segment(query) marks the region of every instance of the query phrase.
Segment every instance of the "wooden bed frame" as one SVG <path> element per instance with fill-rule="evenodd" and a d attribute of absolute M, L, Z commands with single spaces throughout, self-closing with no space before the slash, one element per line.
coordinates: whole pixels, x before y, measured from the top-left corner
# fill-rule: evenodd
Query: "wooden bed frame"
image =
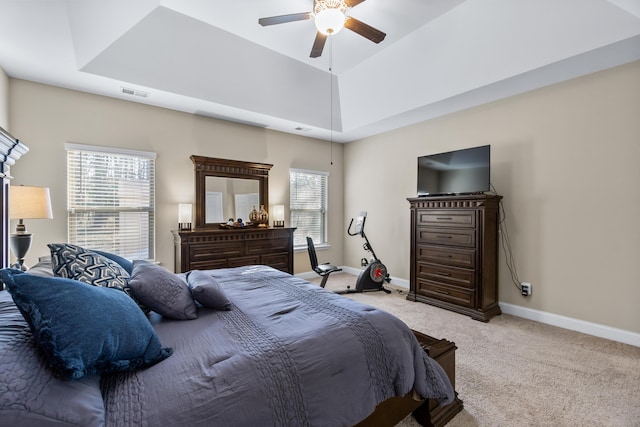
<path fill-rule="evenodd" d="M 437 402 L 432 399 L 417 401 L 412 398 L 411 394 L 401 397 L 391 398 L 379 404 L 371 415 L 359 423 L 356 427 L 369 427 L 394 426 L 411 413 L 422 426 L 430 426 L 439 427 L 444 425 L 463 409 L 463 403 L 459 398 L 456 391 L 454 401 L 443 407 L 439 406 Z M 415 335 L 425 352 L 442 366 L 449 378 L 455 391 L 455 352 L 456 348 L 455 343 L 442 339 L 437 339 L 413 330 Z"/>

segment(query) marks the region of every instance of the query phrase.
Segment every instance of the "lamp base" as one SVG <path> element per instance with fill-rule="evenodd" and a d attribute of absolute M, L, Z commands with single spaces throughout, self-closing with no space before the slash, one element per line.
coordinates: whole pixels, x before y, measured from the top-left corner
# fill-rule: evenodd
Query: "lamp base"
<path fill-rule="evenodd" d="M 10 247 L 17 260 L 17 262 L 11 267 L 25 271 L 29 268 L 24 264 L 24 259 L 31 245 L 32 239 L 32 233 L 17 233 L 10 235 Z"/>

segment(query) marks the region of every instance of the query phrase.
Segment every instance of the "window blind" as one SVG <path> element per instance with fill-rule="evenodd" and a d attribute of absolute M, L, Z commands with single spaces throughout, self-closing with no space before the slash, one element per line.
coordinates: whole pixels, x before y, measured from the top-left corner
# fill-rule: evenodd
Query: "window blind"
<path fill-rule="evenodd" d="M 71 144 L 66 144 L 67 158 L 68 241 L 84 247 L 112 252 L 129 259 L 155 259 L 155 153 Z"/>
<path fill-rule="evenodd" d="M 327 193 L 328 173 L 296 169 L 290 169 L 290 206 L 291 226 L 297 228 L 294 233 L 294 247 L 306 247 L 306 237 L 310 235 L 316 245 L 327 243 L 326 233 L 327 227 Z"/>

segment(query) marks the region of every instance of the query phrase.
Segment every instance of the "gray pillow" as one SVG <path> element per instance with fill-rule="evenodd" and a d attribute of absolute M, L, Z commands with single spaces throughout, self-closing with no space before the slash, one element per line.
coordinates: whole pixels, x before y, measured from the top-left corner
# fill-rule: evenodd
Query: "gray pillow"
<path fill-rule="evenodd" d="M 189 320 L 197 318 L 197 308 L 194 302 L 188 285 L 184 280 L 160 266 L 145 260 L 134 260 L 129 284 L 133 297 L 150 309 L 167 318 L 178 320 Z"/>
<path fill-rule="evenodd" d="M 187 279 L 188 284 L 191 289 L 191 293 L 194 299 L 205 307 L 213 308 L 219 310 L 231 310 L 231 303 L 215 278 L 202 271 L 194 270 L 188 274 Z"/>
<path fill-rule="evenodd" d="M 51 257 L 40 257 L 39 262 L 29 269 L 28 272 L 29 274 L 41 276 L 46 277 L 54 277 L 53 268 Z"/>

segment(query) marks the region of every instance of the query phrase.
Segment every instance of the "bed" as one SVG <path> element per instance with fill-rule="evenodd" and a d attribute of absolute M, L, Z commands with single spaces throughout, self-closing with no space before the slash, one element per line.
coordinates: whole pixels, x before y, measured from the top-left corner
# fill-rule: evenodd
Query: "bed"
<path fill-rule="evenodd" d="M 412 331 L 403 322 L 388 313 L 332 293 L 306 281 L 264 265 L 174 274 L 152 264 L 134 262 L 130 275 L 131 296 L 110 287 L 89 286 L 73 278 L 52 277 L 50 265 L 38 266 L 29 273 L 1 270 L 2 279 L 12 292 L 0 291 L 0 421 L 9 425 L 154 426 L 158 425 L 221 426 L 271 425 L 276 426 L 352 426 L 387 409 L 384 403 L 401 400 L 409 413 L 428 399 L 447 406 L 456 398 L 451 382 L 442 367 L 427 355 Z M 106 363 L 102 352 L 94 365 L 61 369 L 42 342 L 52 337 L 44 336 L 30 305 L 25 307 L 22 292 L 31 288 L 50 300 L 76 286 L 80 292 L 101 292 L 98 298 L 116 298 L 118 306 L 83 296 L 81 300 L 53 301 L 51 310 L 75 324 L 59 336 L 59 341 L 74 336 L 70 345 L 96 341 L 114 319 L 127 319 L 124 326 L 116 324 L 118 337 L 108 336 L 108 340 L 127 340 L 122 331 L 133 327 L 135 333 L 148 327 L 151 338 L 143 350 L 145 357 Z M 154 299 L 170 298 L 173 306 L 156 306 Z M 133 302 L 136 312 L 121 299 L 123 295 Z M 123 304 L 128 306 L 126 314 L 119 311 Z M 187 302 L 184 289 L 194 298 Z"/>

